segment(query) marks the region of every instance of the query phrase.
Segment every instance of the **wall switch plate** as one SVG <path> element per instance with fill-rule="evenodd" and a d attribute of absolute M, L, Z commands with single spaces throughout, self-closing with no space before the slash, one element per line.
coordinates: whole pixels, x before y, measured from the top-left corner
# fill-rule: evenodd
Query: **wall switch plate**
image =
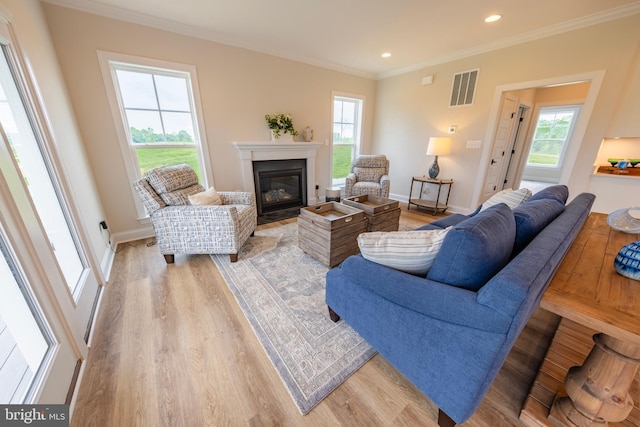
<path fill-rule="evenodd" d="M 466 146 L 466 148 L 480 148 L 481 146 L 481 140 L 468 140 Z"/>

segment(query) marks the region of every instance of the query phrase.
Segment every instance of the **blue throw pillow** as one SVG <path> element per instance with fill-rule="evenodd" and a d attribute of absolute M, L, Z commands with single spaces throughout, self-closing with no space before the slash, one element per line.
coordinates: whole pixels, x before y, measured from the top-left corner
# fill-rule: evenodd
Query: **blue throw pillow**
<path fill-rule="evenodd" d="M 522 251 L 539 232 L 564 211 L 565 204 L 553 198 L 548 199 L 530 200 L 523 204 L 513 210 L 516 224 L 516 234 L 512 257 L 515 256 Z"/>
<path fill-rule="evenodd" d="M 559 201 L 565 205 L 568 198 L 569 192 L 568 187 L 564 185 L 554 185 L 545 188 L 533 194 L 528 200 L 529 201 L 544 199 L 554 199 Z"/>
<path fill-rule="evenodd" d="M 478 290 L 492 277 L 509 262 L 515 239 L 515 220 L 512 210 L 505 204 L 501 203 L 491 207 L 464 221 L 450 229 L 427 276 L 428 279 L 472 290 Z"/>

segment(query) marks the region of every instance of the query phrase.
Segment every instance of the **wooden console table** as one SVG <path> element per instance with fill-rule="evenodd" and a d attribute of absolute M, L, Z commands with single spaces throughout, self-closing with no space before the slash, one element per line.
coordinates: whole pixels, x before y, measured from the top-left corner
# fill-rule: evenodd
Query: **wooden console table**
<path fill-rule="evenodd" d="M 564 317 L 560 325 L 520 415 L 520 420 L 527 426 L 606 426 L 608 420 L 610 426 L 640 426 L 640 412 L 638 405 L 640 378 L 638 371 L 640 364 L 640 282 L 629 279 L 616 273 L 613 264 L 616 254 L 626 244 L 640 239 L 640 234 L 629 234 L 611 229 L 606 222 L 606 215 L 592 213 L 571 247 L 540 303 L 540 307 Z M 593 341 L 588 342 L 594 331 Z M 565 372 L 567 378 L 561 380 Z"/>

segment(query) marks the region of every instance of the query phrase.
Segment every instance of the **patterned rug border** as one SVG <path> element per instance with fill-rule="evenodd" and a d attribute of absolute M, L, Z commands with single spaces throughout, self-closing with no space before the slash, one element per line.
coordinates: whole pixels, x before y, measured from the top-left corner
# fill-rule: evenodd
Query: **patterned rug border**
<path fill-rule="evenodd" d="M 271 286 L 262 274 L 253 264 L 255 260 L 280 247 L 291 246 L 295 243 L 295 248 L 287 247 L 306 264 L 326 273 L 329 269 L 297 248 L 297 239 L 286 241 L 281 245 L 280 239 L 275 248 L 257 248 L 253 245 L 260 237 L 291 233 L 297 234 L 297 222 L 284 225 L 256 231 L 255 236 L 250 238 L 241 251 L 236 263 L 230 263 L 228 255 L 211 255 L 213 260 L 244 314 L 268 357 L 300 412 L 305 415 L 377 353 L 343 321 L 334 323 L 330 320 L 323 300 L 324 316 L 327 322 L 327 328 L 331 330 L 340 330 L 340 337 L 326 333 L 327 338 L 344 339 L 345 335 L 356 335 L 362 342 L 352 345 L 348 352 L 339 357 L 351 357 L 346 366 L 320 382 L 313 390 L 304 391 L 305 384 L 300 384 L 295 378 L 301 376 L 300 372 L 296 373 L 297 366 L 289 366 L 284 359 L 288 359 L 284 349 L 279 346 L 277 337 L 270 335 L 275 333 L 273 328 L 262 323 L 259 318 L 263 314 L 257 312 L 248 298 L 256 298 L 250 291 L 248 296 L 244 285 L 248 275 L 259 282 L 261 287 Z M 272 295 L 259 295 L 258 298 L 272 298 Z M 314 349 L 320 352 L 324 349 L 321 346 Z M 322 288 L 324 291 L 324 278 L 322 278 Z M 283 314 L 288 310 L 281 307 Z M 272 262 L 282 261 L 281 257 Z M 278 305 L 285 305 L 280 300 Z M 256 250 L 260 253 L 253 254 Z"/>

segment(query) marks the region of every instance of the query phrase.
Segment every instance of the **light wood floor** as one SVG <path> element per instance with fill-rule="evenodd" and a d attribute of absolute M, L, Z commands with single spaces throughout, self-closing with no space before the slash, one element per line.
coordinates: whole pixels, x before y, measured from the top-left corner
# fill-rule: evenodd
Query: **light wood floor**
<path fill-rule="evenodd" d="M 349 378 L 306 416 L 300 414 L 211 259 L 208 255 L 176 256 L 176 263 L 168 266 L 150 239 L 119 246 L 110 282 L 106 285 L 88 359 L 71 422 L 72 426 L 287 426 L 436 426 L 437 410 L 434 405 L 378 354 Z M 478 411 L 463 425 L 490 427 L 519 425 L 518 416 L 559 320 L 556 316 L 538 309 L 526 327 Z M 402 220 L 418 224 L 433 221 L 433 215 L 403 210 Z"/>

